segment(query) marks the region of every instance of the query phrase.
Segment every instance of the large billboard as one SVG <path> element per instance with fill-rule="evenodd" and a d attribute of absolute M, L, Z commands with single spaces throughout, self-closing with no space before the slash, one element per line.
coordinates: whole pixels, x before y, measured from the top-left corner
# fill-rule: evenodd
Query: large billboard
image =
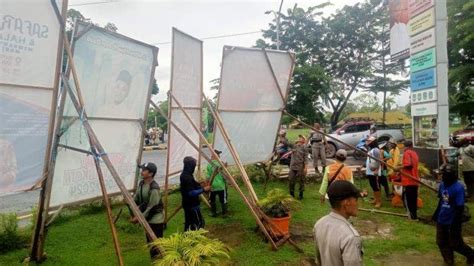
<path fill-rule="evenodd" d="M 42 182 L 45 170 L 45 162 L 49 156 L 49 146 L 54 117 L 54 103 L 56 102 L 62 47 L 60 32 L 60 24 L 50 0 L 22 1 L 0 0 L 0 194 L 9 193 L 31 189 Z M 57 0 L 56 3 L 62 13 L 66 12 L 66 6 L 63 1 Z"/>
<path fill-rule="evenodd" d="M 202 86 L 203 56 L 202 51 L 203 47 L 202 41 L 195 38 L 174 28 L 173 29 L 172 66 L 170 91 L 190 116 L 197 126 L 201 125 L 202 118 L 201 109 L 203 98 Z M 191 156 L 198 159 L 200 153 L 194 149 L 183 136 L 169 125 L 168 130 L 169 135 L 168 140 L 168 161 L 166 173 L 168 177 L 178 174 L 182 169 L 183 165 L 182 161 L 184 157 Z M 199 134 L 194 129 L 189 122 L 174 100 L 169 99 L 169 119 L 176 123 L 179 128 L 183 130 L 186 134 L 195 144 L 199 144 Z"/>
<path fill-rule="evenodd" d="M 89 122 L 127 189 L 134 189 L 136 182 L 137 165 L 140 161 L 144 128 L 151 91 L 151 84 L 156 64 L 157 48 L 115 33 L 110 32 L 101 28 L 79 23 L 75 30 L 74 43 L 74 60 Z M 54 173 L 51 200 L 51 206 L 56 206 L 75 203 L 99 197 L 101 193 L 93 157 L 72 149 L 79 149 L 85 151 L 91 150 L 86 132 L 81 121 L 82 117 L 77 113 L 71 101 L 67 98 L 63 115 L 62 126 Z M 100 164 L 104 173 L 107 193 L 118 193 L 119 189 L 104 164 Z M 71 77 L 70 85 L 74 84 Z"/>
<path fill-rule="evenodd" d="M 276 140 L 277 133 L 279 129 L 282 111 L 285 107 L 289 91 L 289 83 L 292 75 L 294 63 L 294 54 L 284 51 L 255 49 L 225 46 L 224 49 L 217 109 L 222 118 L 224 127 L 227 131 L 231 140 L 235 147 L 243 164 L 249 164 L 258 162 L 267 161 L 271 158 Z M 215 128 L 214 147 L 222 151 L 221 157 L 230 164 L 234 164 L 234 161 L 219 129 Z"/>
<path fill-rule="evenodd" d="M 389 0 L 390 24 L 390 52 L 392 61 L 408 58 L 410 54 L 410 38 L 408 25 L 409 19 L 408 0 Z"/>

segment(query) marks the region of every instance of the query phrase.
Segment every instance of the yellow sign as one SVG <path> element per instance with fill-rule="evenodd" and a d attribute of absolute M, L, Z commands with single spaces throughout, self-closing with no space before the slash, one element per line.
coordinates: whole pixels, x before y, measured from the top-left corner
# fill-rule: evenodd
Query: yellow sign
<path fill-rule="evenodd" d="M 435 18 L 434 8 L 432 8 L 410 19 L 409 26 L 409 30 L 410 36 L 413 36 L 434 26 Z"/>

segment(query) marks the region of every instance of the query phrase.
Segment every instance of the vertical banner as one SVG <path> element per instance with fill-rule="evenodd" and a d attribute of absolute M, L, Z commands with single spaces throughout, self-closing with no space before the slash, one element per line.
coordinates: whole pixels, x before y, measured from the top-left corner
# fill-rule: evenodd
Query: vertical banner
<path fill-rule="evenodd" d="M 408 58 L 410 53 L 410 38 L 408 25 L 409 19 L 408 0 L 389 0 L 390 24 L 390 52 L 392 61 Z"/>
<path fill-rule="evenodd" d="M 203 98 L 202 85 L 203 55 L 202 53 L 203 45 L 202 41 L 178 30 L 179 29 L 173 28 L 172 66 L 170 90 L 171 94 L 177 99 L 184 109 L 191 117 L 194 123 L 198 126 L 202 124 L 202 104 Z M 168 126 L 169 137 L 168 138 L 167 177 L 171 177 L 177 175 L 182 170 L 184 157 L 191 156 L 198 160 L 199 152 L 194 149 L 173 127 Z M 199 143 L 199 135 L 193 128 L 183 113 L 175 102 L 170 97 L 169 102 L 169 119 L 174 122 L 179 128 L 183 130 L 186 134 L 195 144 Z"/>
<path fill-rule="evenodd" d="M 45 170 L 45 162 L 49 156 L 49 145 L 54 118 L 62 50 L 62 39 L 59 22 L 56 16 L 50 0 L 22 1 L 0 0 L 0 194 L 16 192 L 33 188 L 42 181 Z M 64 15 L 67 5 L 67 1 L 56 0 L 56 4 Z"/>
<path fill-rule="evenodd" d="M 94 26 L 78 23 L 76 27 L 73 45 L 74 49 L 74 59 L 89 121 L 93 129 L 127 189 L 135 189 L 137 165 L 140 161 L 143 135 L 154 74 L 158 49 L 154 47 L 119 34 Z M 101 192 L 93 156 L 76 150 L 89 151 L 90 147 L 88 136 L 82 124 L 82 117 L 78 115 L 71 101 L 67 97 L 61 127 L 62 134 L 59 140 L 51 197 L 51 206 L 67 205 L 90 200 L 101 196 Z M 107 168 L 101 164 L 108 194 L 120 192 Z M 70 85 L 74 84 L 71 77 Z"/>
<path fill-rule="evenodd" d="M 255 49 L 225 46 L 224 48 L 217 110 L 222 118 L 224 127 L 226 128 L 243 164 L 249 164 L 258 162 L 267 161 L 271 158 L 276 140 L 277 133 L 279 129 L 282 111 L 285 107 L 289 91 L 289 87 L 294 65 L 294 54 L 284 51 Z M 221 157 L 230 164 L 234 161 L 220 131 L 215 127 L 214 147 L 223 151 Z"/>

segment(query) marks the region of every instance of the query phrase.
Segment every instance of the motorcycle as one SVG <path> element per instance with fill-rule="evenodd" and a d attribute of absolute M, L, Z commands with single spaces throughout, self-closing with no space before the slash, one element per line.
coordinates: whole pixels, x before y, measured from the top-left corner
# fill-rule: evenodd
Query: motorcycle
<path fill-rule="evenodd" d="M 366 144 L 366 142 L 367 138 L 363 137 L 356 146 L 356 150 L 354 150 L 353 155 L 353 157 L 357 160 L 362 160 L 366 159 L 367 155 L 365 154 L 368 152 L 368 148 Z"/>

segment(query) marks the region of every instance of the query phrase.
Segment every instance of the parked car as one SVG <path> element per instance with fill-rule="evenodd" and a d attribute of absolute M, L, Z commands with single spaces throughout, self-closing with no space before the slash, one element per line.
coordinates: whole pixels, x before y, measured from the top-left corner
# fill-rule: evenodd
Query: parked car
<path fill-rule="evenodd" d="M 344 124 L 338 128 L 330 135 L 352 146 L 356 146 L 360 141 L 363 138 L 368 136 L 370 127 L 375 123 L 368 121 L 358 121 L 356 122 L 348 122 Z M 404 139 L 403 131 L 399 128 L 391 128 L 386 125 L 376 125 L 377 129 L 377 136 L 379 142 L 387 141 L 391 138 L 398 142 L 403 141 Z M 337 150 L 342 149 L 350 150 L 348 147 L 332 139 L 327 138 L 328 145 L 326 149 L 326 157 L 334 157 Z"/>
<path fill-rule="evenodd" d="M 455 147 L 460 147 L 468 145 L 470 143 L 474 143 L 474 123 L 471 123 L 471 124 L 464 128 L 464 129 L 453 132 L 450 137 L 451 145 Z"/>

